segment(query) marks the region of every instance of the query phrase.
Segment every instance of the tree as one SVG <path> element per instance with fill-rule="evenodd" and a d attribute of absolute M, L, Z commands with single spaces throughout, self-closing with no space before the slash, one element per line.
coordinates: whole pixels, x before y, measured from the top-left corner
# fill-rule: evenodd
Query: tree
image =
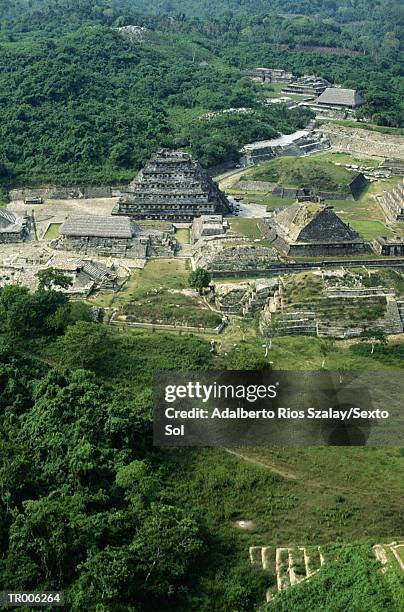
<path fill-rule="evenodd" d="M 39 290 L 49 290 L 53 286 L 59 287 L 64 289 L 68 289 L 73 283 L 72 279 L 61 271 L 52 267 L 50 267 L 39 271 L 36 275 L 39 281 Z"/>
<path fill-rule="evenodd" d="M 191 287 L 197 290 L 199 294 L 202 294 L 202 290 L 207 287 L 208 287 L 211 281 L 211 276 L 208 271 L 203 268 L 198 268 L 191 272 L 188 278 L 188 282 Z"/>
<path fill-rule="evenodd" d="M 383 330 L 376 328 L 368 328 L 361 333 L 360 338 L 363 342 L 371 342 L 371 354 L 374 354 L 375 344 L 378 343 L 382 345 L 387 345 L 387 336 Z"/>
<path fill-rule="evenodd" d="M 107 350 L 108 346 L 108 336 L 107 329 L 101 325 L 92 322 L 80 321 L 68 327 L 64 336 L 58 341 L 64 355 L 64 360 L 67 365 L 73 368 L 93 368 L 101 361 Z"/>

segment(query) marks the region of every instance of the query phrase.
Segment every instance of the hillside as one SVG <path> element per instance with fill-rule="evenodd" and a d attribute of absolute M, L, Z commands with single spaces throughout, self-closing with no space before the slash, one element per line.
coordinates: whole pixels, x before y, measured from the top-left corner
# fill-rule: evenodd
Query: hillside
<path fill-rule="evenodd" d="M 241 71 L 216 60 L 210 50 L 196 52 L 187 38 L 152 33 L 145 42 L 135 42 L 115 29 L 100 25 L 85 25 L 75 31 L 56 35 L 49 32 L 36 37 L 35 32 L 14 36 L 15 41 L 0 43 L 0 83 L 4 117 L 0 127 L 0 179 L 5 186 L 27 183 L 66 182 L 94 182 L 105 183 L 130 179 L 159 146 L 187 146 L 207 166 L 238 157 L 238 149 L 245 143 L 258 138 L 271 138 L 279 132 L 290 132 L 305 125 L 311 113 L 300 108 L 290 112 L 257 106 L 257 86 L 242 76 Z M 242 123 L 239 117 L 228 115 L 211 122 L 209 131 L 199 117 L 203 112 L 243 106 L 252 107 L 252 111 Z M 176 109 L 178 115 L 197 108 L 201 109 L 186 126 L 171 120 Z"/>
<path fill-rule="evenodd" d="M 347 22 L 335 22 L 326 17 L 306 15 L 292 16 L 271 14 L 258 17 L 242 16 L 237 13 L 223 13 L 214 19 L 141 15 L 142 3 L 48 0 L 41 2 L 0 3 L 0 15 L 5 16 L 0 34 L 0 87 L 3 112 L 0 128 L 0 186 L 4 188 L 22 184 L 87 182 L 108 183 L 129 180 L 159 146 L 188 147 L 205 167 L 237 160 L 239 149 L 248 142 L 265 139 L 303 127 L 311 116 L 309 110 L 270 108 L 262 105 L 262 88 L 242 75 L 244 69 L 258 65 L 283 67 L 299 74 L 315 72 L 333 82 L 358 89 L 367 101 L 359 112 L 381 126 L 401 126 L 403 119 L 403 79 L 399 75 L 400 57 L 397 52 L 400 36 L 389 12 L 382 24 L 391 26 L 391 33 L 376 32 L 373 20 L 361 25 L 359 37 Z M 134 23 L 147 29 L 140 39 L 132 38 L 117 28 Z M 232 108 L 248 108 L 250 113 L 216 115 L 208 121 L 204 118 L 209 113 Z M 343 50 L 343 54 L 322 53 L 320 44 Z"/>
<path fill-rule="evenodd" d="M 248 172 L 242 177 L 242 180 L 257 181 L 265 181 L 272 182 L 287 187 L 310 188 L 322 191 L 339 192 L 341 196 L 349 194 L 348 184 L 357 176 L 357 173 L 348 170 L 329 161 L 325 161 L 318 157 L 310 158 L 305 158 L 283 157 L 263 164 L 259 167 Z"/>

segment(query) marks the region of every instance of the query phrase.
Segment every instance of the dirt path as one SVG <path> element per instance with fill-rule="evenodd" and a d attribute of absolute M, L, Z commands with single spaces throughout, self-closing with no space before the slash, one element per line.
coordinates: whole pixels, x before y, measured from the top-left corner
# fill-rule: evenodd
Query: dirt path
<path fill-rule="evenodd" d="M 298 482 L 308 487 L 325 489 L 342 493 L 351 493 L 356 494 L 360 493 L 361 496 L 370 498 L 374 500 L 382 496 L 382 493 L 375 494 L 371 492 L 367 492 L 351 487 L 343 485 L 334 485 L 330 484 L 325 481 L 313 478 L 307 477 L 307 475 L 297 474 L 291 471 L 286 467 L 278 466 L 271 462 L 254 458 L 227 448 L 223 448 L 227 453 L 236 457 L 246 462 L 271 471 L 276 474 L 288 480 Z M 396 508 L 400 510 L 402 506 L 401 502 L 398 502 Z"/>
<path fill-rule="evenodd" d="M 263 461 L 247 456 L 235 451 L 225 448 L 224 450 L 228 453 L 241 459 L 247 462 L 264 468 L 269 469 L 276 474 L 281 476 L 289 480 L 299 480 L 298 476 L 291 472 L 285 469 L 277 467 L 273 464 L 269 462 Z"/>
<path fill-rule="evenodd" d="M 226 189 L 232 188 L 239 180 L 244 173 L 250 168 L 242 168 L 244 169 L 239 169 L 235 171 L 230 174 L 223 177 L 217 177 L 219 180 L 218 184 L 220 189 L 223 191 L 226 191 Z"/>

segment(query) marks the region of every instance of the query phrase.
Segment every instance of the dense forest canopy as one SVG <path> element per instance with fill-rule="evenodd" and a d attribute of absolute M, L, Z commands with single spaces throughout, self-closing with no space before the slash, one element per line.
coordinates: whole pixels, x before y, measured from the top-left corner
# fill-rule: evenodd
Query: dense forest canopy
<path fill-rule="evenodd" d="M 316 15 L 331 17 L 343 23 L 372 20 L 377 21 L 382 15 L 385 20 L 388 15 L 399 14 L 401 3 L 397 0 L 157 0 L 151 3 L 146 0 L 98 0 L 94 2 L 82 0 L 0 0 L 0 15 L 7 17 L 12 17 L 19 14 L 23 11 L 31 12 L 50 5 L 69 6 L 77 6 L 84 12 L 102 15 L 110 16 L 116 12 L 136 12 L 140 14 L 151 13 L 156 15 L 167 14 L 185 14 L 191 16 L 216 16 L 228 11 L 246 14 L 264 14 L 270 12 L 276 12 L 289 14 Z"/>
<path fill-rule="evenodd" d="M 172 16 L 141 15 L 145 8 L 141 2 L 94 0 L 1 1 L 0 58 L 0 100 L 3 120 L 0 127 L 0 181 L 4 187 L 29 183 L 109 182 L 126 181 L 160 145 L 188 147 L 206 167 L 237 159 L 239 148 L 248 142 L 290 132 L 305 125 L 311 115 L 308 110 L 264 107 L 261 89 L 242 75 L 244 69 L 262 65 L 292 69 L 296 74 L 315 73 L 341 85 L 358 89 L 366 100 L 361 115 L 380 125 L 402 126 L 403 117 L 404 83 L 400 50 L 402 39 L 399 4 L 378 2 L 339 3 L 319 2 L 295 15 L 268 13 L 254 16 L 239 13 L 250 4 L 234 3 L 226 10 L 212 10 L 213 16 L 190 17 L 167 6 Z M 229 114 L 207 122 L 200 118 L 208 112 L 243 107 L 251 110 L 243 117 Z M 334 8 L 355 6 L 358 22 L 336 17 Z M 146 28 L 140 38 L 126 36 L 118 28 L 132 23 Z M 262 3 L 265 10 L 287 10 L 278 3 Z M 285 3 L 291 12 L 295 10 L 293 3 Z M 326 47 L 339 53 L 323 52 Z"/>

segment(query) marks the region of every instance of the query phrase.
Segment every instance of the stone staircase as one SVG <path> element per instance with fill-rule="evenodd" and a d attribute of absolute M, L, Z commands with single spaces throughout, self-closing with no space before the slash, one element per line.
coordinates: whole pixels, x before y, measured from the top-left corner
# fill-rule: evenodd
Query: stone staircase
<path fill-rule="evenodd" d="M 261 332 L 265 335 L 277 336 L 292 335 L 317 335 L 316 317 L 313 311 L 303 310 L 284 313 L 280 313 L 276 318 L 274 328 L 271 327 L 270 319 L 261 321 Z"/>
<path fill-rule="evenodd" d="M 266 590 L 266 602 L 271 602 L 280 591 L 312 578 L 330 558 L 325 556 L 321 546 L 311 545 L 299 546 L 278 547 L 272 546 L 250 546 L 249 551 L 250 564 L 258 570 L 263 570 L 275 576 L 275 585 Z M 381 571 L 385 574 L 395 567 L 404 574 L 404 540 L 399 539 L 387 544 L 375 544 L 372 549 L 376 559 L 381 565 Z M 374 571 L 380 571 L 376 567 Z"/>
<path fill-rule="evenodd" d="M 399 308 L 396 299 L 390 296 L 387 296 L 386 312 L 385 313 L 383 323 L 383 329 L 386 334 L 399 334 L 403 332 L 403 322 L 400 309 Z"/>
<path fill-rule="evenodd" d="M 399 314 L 403 328 L 404 330 L 404 299 L 400 299 L 398 300 L 397 301 L 397 306 Z"/>
<path fill-rule="evenodd" d="M 387 191 L 385 192 L 377 198 L 384 211 L 386 216 L 388 220 L 393 221 L 400 221 L 404 220 L 404 180 L 391 191 Z"/>
<path fill-rule="evenodd" d="M 325 562 L 324 556 L 320 547 L 316 546 L 305 547 L 305 546 L 288 547 L 252 546 L 249 550 L 249 555 L 251 564 L 256 567 L 276 574 L 276 586 L 268 589 L 266 593 L 266 599 L 269 603 L 278 592 L 309 578 L 315 574 Z"/>

